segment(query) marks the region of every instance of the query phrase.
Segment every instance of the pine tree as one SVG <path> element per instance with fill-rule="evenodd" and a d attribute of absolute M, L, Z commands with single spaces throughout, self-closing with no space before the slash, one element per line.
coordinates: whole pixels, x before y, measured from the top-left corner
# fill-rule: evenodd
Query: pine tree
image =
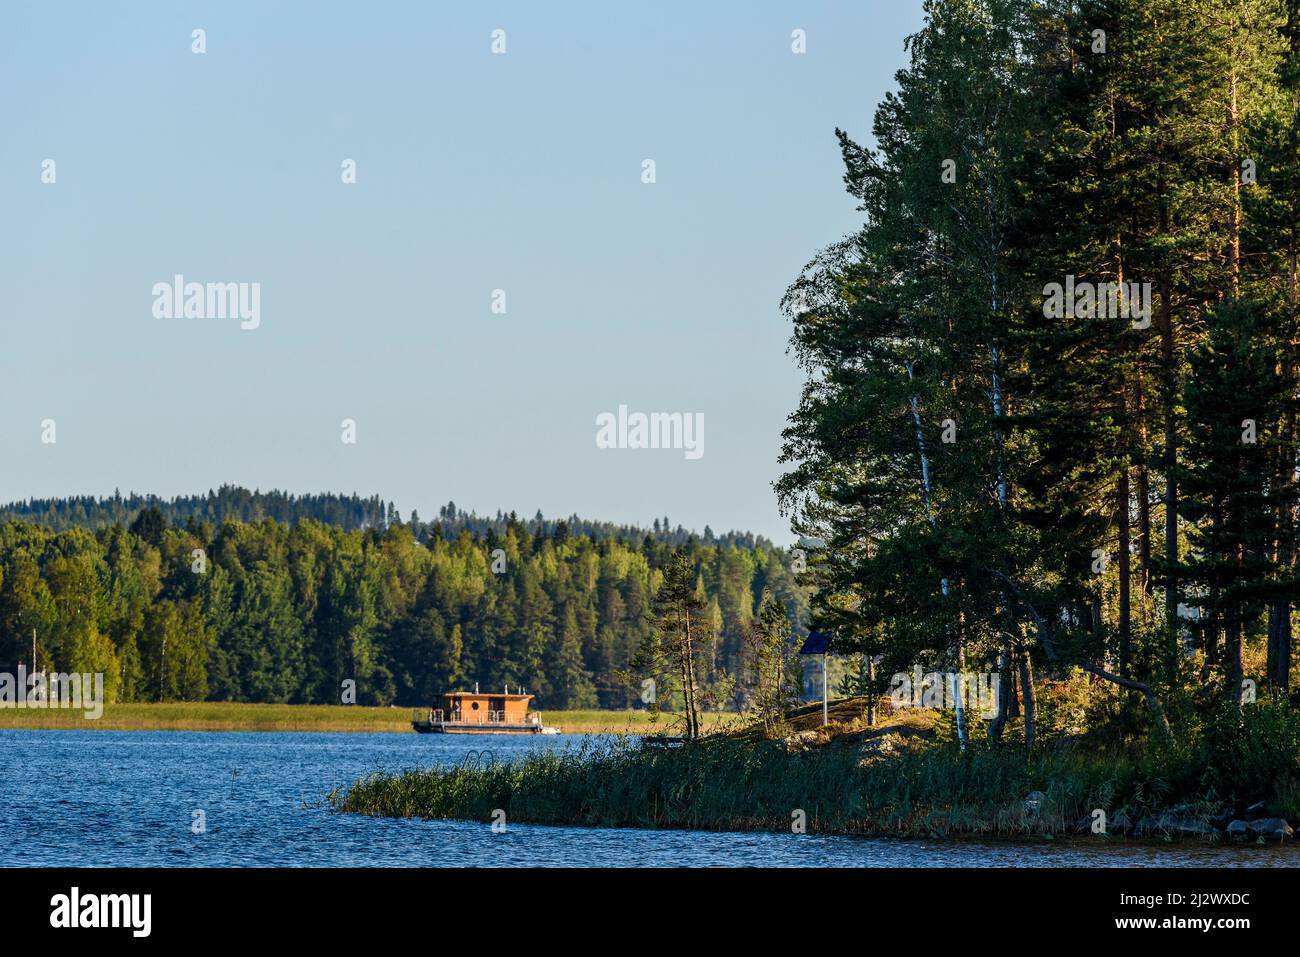
<path fill-rule="evenodd" d="M 704 602 L 697 593 L 697 577 L 694 564 L 685 552 L 679 549 L 674 553 L 663 571 L 663 578 L 652 604 L 651 628 L 630 662 L 632 675 L 653 681 L 652 708 L 657 710 L 668 697 L 674 685 L 682 700 L 682 711 L 685 736 L 692 740 L 700 735 L 699 713 L 702 708 L 700 658 L 710 639 Z"/>
<path fill-rule="evenodd" d="M 1272 549 L 1274 506 L 1272 499 L 1270 458 L 1276 453 L 1276 429 L 1285 395 L 1276 348 L 1265 336 L 1255 307 L 1233 302 L 1210 312 L 1206 340 L 1189 354 L 1190 373 L 1185 390 L 1189 432 L 1181 478 L 1185 491 L 1181 504 L 1185 518 L 1195 526 L 1190 536 L 1192 548 L 1181 569 L 1181 578 L 1200 593 L 1198 603 L 1208 617 L 1202 628 L 1208 660 L 1221 666 L 1226 699 L 1239 708 L 1242 695 L 1242 646 L 1245 635 L 1257 623 L 1267 600 L 1274 570 Z"/>
<path fill-rule="evenodd" d="M 798 702 L 801 671 L 796 645 L 792 642 L 790 625 L 784 605 L 769 594 L 762 603 L 759 614 L 749 626 L 746 637 L 749 652 L 752 681 L 750 705 L 761 721 L 768 736 L 773 736 L 783 724 L 785 712 Z"/>

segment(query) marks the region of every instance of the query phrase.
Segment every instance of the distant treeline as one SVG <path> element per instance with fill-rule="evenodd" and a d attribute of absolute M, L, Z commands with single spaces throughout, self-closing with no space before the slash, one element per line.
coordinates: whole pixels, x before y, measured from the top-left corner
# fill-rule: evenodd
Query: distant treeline
<path fill-rule="evenodd" d="M 43 515 L 78 515 L 86 526 L 111 513 L 117 520 L 95 528 L 0 519 L 0 670 L 31 663 L 34 629 L 37 667 L 54 671 L 105 672 L 110 701 L 233 700 L 255 702 L 339 703 L 355 681 L 356 704 L 431 704 L 445 690 L 526 686 L 542 708 L 626 707 L 638 699 L 619 676 L 649 628 L 647 610 L 662 578 L 662 570 L 678 547 L 689 556 L 714 627 L 707 656 L 738 679 L 737 699 L 748 693 L 743 637 L 765 595 L 776 595 L 800 630 L 807 614 L 787 554 L 760 539 L 745 547 L 675 533 L 608 534 L 612 526 L 484 521 L 482 535 L 452 506 L 431 526 L 398 522 L 377 499 L 262 494 L 227 488 L 208 498 L 174 500 L 137 509 L 132 515 L 128 498 L 30 503 Z M 248 522 L 227 514 L 219 524 L 199 516 L 215 500 L 228 509 L 283 509 L 283 517 Z M 345 519 L 338 526 L 304 513 L 313 509 Z"/>
<path fill-rule="evenodd" d="M 114 493 L 112 497 L 77 496 L 26 500 L 0 505 L 0 518 L 33 521 L 58 531 L 76 527 L 95 529 L 129 524 L 143 508 L 157 508 L 169 525 L 180 527 L 195 519 L 218 525 L 230 518 L 250 524 L 267 518 L 290 525 L 309 519 L 349 530 L 384 528 L 403 522 L 395 503 L 374 496 L 342 495 L 333 493 L 297 495 L 278 490 L 264 492 L 231 485 L 223 485 L 205 495 L 178 496 L 169 500 L 152 495 Z M 610 539 L 639 540 L 649 531 L 659 542 L 680 547 L 697 534 L 679 525 L 673 529 L 667 517 L 655 518 L 649 528 L 583 519 L 575 515 L 564 519 L 545 519 L 539 510 L 531 519 L 522 520 L 514 513 L 497 512 L 494 518 L 464 511 L 451 502 L 440 508 L 435 522 L 424 522 L 414 510 L 406 523 L 419 542 L 434 533 L 451 540 L 463 529 L 480 538 L 490 531 L 503 536 L 509 523 L 520 524 L 532 535 L 553 536 L 560 524 L 566 525 L 570 534 L 600 540 Z M 707 525 L 700 536 L 703 543 L 748 549 L 773 547 L 770 542 L 751 533 L 732 531 L 718 536 Z"/>

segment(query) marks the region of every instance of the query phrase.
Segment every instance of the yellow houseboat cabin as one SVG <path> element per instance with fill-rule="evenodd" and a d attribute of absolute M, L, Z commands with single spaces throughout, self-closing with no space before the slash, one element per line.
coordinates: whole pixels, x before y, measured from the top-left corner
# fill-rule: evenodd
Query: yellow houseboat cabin
<path fill-rule="evenodd" d="M 509 693 L 508 688 L 500 693 L 460 692 L 454 692 L 443 694 L 443 707 L 417 710 L 413 716 L 412 725 L 418 733 L 504 733 L 517 734 L 540 733 L 557 733 L 558 729 L 544 727 L 539 712 L 529 710 L 529 704 L 534 696 L 526 693 Z"/>

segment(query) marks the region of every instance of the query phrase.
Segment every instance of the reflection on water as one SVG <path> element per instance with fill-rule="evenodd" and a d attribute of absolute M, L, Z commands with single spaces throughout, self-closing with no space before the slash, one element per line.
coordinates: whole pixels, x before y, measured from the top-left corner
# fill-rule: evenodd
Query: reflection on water
<path fill-rule="evenodd" d="M 1085 841 L 1045 845 L 922 842 L 807 835 L 567 828 L 511 824 L 504 833 L 494 834 L 488 823 L 379 819 L 331 813 L 321 803 L 326 792 L 374 769 L 397 770 L 463 761 L 468 752 L 487 748 L 501 761 L 528 749 L 571 746 L 579 739 L 569 736 L 456 736 L 396 734 L 31 731 L 0 731 L 0 866 L 501 866 L 1002 866 L 1300 866 L 1300 852 L 1293 847 L 1268 849 L 1188 846 L 1096 848 Z M 191 833 L 196 811 L 202 810 L 207 832 Z"/>

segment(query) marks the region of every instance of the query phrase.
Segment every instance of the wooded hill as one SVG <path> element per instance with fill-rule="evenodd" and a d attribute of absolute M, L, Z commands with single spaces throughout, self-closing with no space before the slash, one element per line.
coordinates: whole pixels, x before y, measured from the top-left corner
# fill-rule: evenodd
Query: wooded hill
<path fill-rule="evenodd" d="M 389 520 L 350 530 L 305 514 L 313 511 L 368 523 L 379 516 L 378 499 L 261 497 L 224 488 L 219 503 L 282 509 L 296 519 L 246 521 L 225 515 L 217 525 L 192 514 L 177 528 L 158 507 L 143 507 L 123 523 L 55 530 L 27 520 L 0 522 L 0 670 L 31 663 L 31 637 L 35 630 L 37 667 L 54 671 L 105 672 L 111 701 L 189 700 L 340 703 L 350 679 L 359 704 L 432 704 L 440 693 L 453 688 L 525 686 L 544 708 L 627 707 L 638 698 L 619 676 L 647 631 L 649 606 L 675 549 L 686 555 L 713 633 L 707 652 L 711 667 L 738 677 L 737 697 L 747 693 L 742 639 L 765 594 L 778 598 L 796 622 L 807 615 L 787 554 L 760 540 L 747 547 L 688 536 L 677 546 L 675 533 L 575 534 L 565 521 L 530 526 L 510 517 L 480 533 Z M 65 499 L 52 511 L 78 514 Z M 468 523 L 463 514 L 451 509 L 443 517 Z M 127 508 L 115 498 L 108 509 Z"/>
<path fill-rule="evenodd" d="M 264 492 L 231 485 L 223 485 L 202 495 L 177 496 L 170 499 L 117 491 L 110 497 L 79 496 L 29 499 L 0 505 L 0 518 L 34 521 L 58 531 L 75 527 L 97 529 L 115 524 L 128 525 L 143 508 L 156 508 L 170 525 L 184 526 L 192 519 L 218 525 L 229 518 L 252 523 L 267 518 L 290 525 L 307 518 L 349 530 L 387 527 L 404 522 L 395 504 L 376 496 L 364 497 L 331 493 L 299 495 L 277 490 Z M 425 523 L 414 509 L 405 523 L 420 542 L 435 533 L 453 540 L 463 529 L 480 538 L 492 530 L 500 537 L 511 523 L 523 526 L 531 535 L 552 536 L 562 522 L 571 534 L 600 540 L 616 538 L 637 542 L 650 532 L 660 542 L 676 546 L 684 544 L 697 534 L 678 525 L 673 529 L 667 517 L 653 519 L 649 527 L 595 521 L 574 516 L 562 519 L 546 519 L 539 510 L 529 520 L 499 511 L 491 517 L 468 513 L 451 502 L 439 509 L 436 520 Z M 772 547 L 768 540 L 748 532 L 732 531 L 717 536 L 708 525 L 698 536 L 703 543 L 752 549 L 757 546 Z"/>

